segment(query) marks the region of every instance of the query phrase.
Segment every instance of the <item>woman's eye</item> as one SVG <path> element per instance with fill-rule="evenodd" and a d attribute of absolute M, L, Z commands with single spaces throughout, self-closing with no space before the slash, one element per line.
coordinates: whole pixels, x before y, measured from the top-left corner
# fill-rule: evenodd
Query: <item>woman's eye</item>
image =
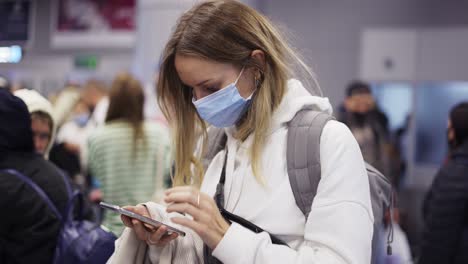
<path fill-rule="evenodd" d="M 217 92 L 218 90 L 218 89 L 211 87 L 206 88 L 207 91 L 211 93 Z"/>

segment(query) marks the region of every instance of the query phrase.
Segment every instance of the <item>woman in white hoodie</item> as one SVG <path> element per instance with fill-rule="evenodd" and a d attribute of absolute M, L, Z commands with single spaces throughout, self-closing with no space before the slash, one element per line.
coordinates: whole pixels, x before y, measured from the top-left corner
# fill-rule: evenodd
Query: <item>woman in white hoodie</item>
<path fill-rule="evenodd" d="M 370 263 L 373 219 L 368 179 L 359 147 L 349 130 L 340 122 L 330 121 L 325 125 L 321 138 L 320 150 L 322 178 L 307 219 L 296 205 L 288 177 L 286 161 L 286 148 L 288 125 L 298 111 L 306 107 L 332 114 L 332 107 L 327 99 L 312 94 L 297 80 L 292 78 L 302 72 L 313 76 L 307 67 L 294 53 L 270 22 L 255 10 L 237 1 L 221 0 L 204 2 L 195 6 L 181 17 L 164 51 L 157 92 L 159 103 L 173 129 L 175 160 L 174 187 L 166 192 L 167 212 L 185 213 L 193 217 L 172 217 L 172 222 L 193 230 L 210 250 L 213 257 L 223 263 L 352 263 L 359 264 Z M 223 218 L 213 198 L 223 170 L 225 171 L 224 197 L 223 207 L 228 211 L 244 218 L 284 241 L 287 245 L 275 244 L 267 232 L 256 233 L 235 222 L 229 222 Z M 145 241 L 152 247 L 161 248 L 175 242 L 177 235 L 166 233 L 166 226 L 150 232 L 137 220 L 123 217 L 124 223 L 135 231 L 138 238 Z M 206 133 L 210 125 L 224 127 L 227 135 L 226 149 L 215 156 L 205 171 L 201 162 L 203 146 L 207 143 Z M 145 206 L 135 206 L 128 209 L 149 216 Z M 204 263 L 216 263 L 211 260 Z"/>

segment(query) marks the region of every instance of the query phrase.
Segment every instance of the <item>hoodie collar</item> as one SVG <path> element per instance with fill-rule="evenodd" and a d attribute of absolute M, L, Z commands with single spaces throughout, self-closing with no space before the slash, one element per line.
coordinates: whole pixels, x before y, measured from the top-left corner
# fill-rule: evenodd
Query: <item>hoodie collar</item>
<path fill-rule="evenodd" d="M 286 125 L 291 121 L 300 110 L 308 108 L 312 109 L 317 111 L 324 112 L 331 115 L 334 112 L 328 98 L 316 96 L 311 95 L 307 89 L 303 85 L 299 80 L 295 79 L 290 79 L 287 84 L 287 90 L 280 104 L 273 114 L 272 119 L 272 132 L 276 131 L 279 127 Z"/>
<path fill-rule="evenodd" d="M 324 112 L 331 115 L 333 110 L 328 98 L 317 96 L 312 96 L 299 80 L 295 79 L 290 79 L 287 83 L 286 92 L 280 104 L 272 115 L 272 120 L 270 128 L 270 134 L 274 133 L 275 131 L 284 126 L 287 126 L 289 122 L 293 119 L 298 112 L 303 109 L 309 108 L 317 111 Z M 232 137 L 236 130 L 235 126 L 224 129 L 229 137 Z M 252 140 L 252 136 L 249 136 L 244 143 L 246 144 L 250 144 Z"/>

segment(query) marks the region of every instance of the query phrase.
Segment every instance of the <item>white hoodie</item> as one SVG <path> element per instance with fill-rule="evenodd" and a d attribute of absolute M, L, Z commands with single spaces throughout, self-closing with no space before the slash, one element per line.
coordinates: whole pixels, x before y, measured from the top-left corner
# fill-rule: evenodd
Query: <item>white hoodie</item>
<path fill-rule="evenodd" d="M 248 149 L 252 142 L 252 136 L 242 143 L 232 137 L 234 127 L 226 129 L 228 137 L 228 154 L 225 189 L 225 208 L 229 211 L 245 218 L 287 242 L 291 248 L 272 244 L 267 233 L 256 234 L 236 223 L 232 224 L 223 238 L 213 252 L 214 256 L 226 264 L 236 264 L 255 263 L 268 264 L 279 263 L 283 264 L 302 263 L 346 263 L 361 264 L 370 263 L 371 255 L 371 243 L 373 231 L 373 217 L 370 198 L 369 184 L 363 159 L 358 145 L 348 128 L 338 121 L 329 121 L 322 132 L 320 149 L 321 161 L 321 180 L 307 221 L 303 214 L 296 205 L 287 172 L 286 160 L 287 124 L 298 111 L 308 106 L 314 106 L 318 110 L 331 113 L 332 109 L 328 99 L 311 96 L 298 80 L 289 80 L 288 89 L 282 102 L 274 114 L 270 134 L 267 138 L 261 161 L 261 172 L 266 182 L 266 187 L 259 184 L 255 178 L 251 169 Z M 225 154 L 223 150 L 213 159 L 206 173 L 200 190 L 213 196 L 222 170 Z"/>
<path fill-rule="evenodd" d="M 50 151 L 54 143 L 56 130 L 56 122 L 53 113 L 53 109 L 51 103 L 45 98 L 36 91 L 35 90 L 21 89 L 14 92 L 14 95 L 22 99 L 28 108 L 29 113 L 34 113 L 32 112 L 40 111 L 45 113 L 49 115 L 53 123 L 52 128 L 53 126 L 51 137 L 48 145 L 44 154 L 44 157 L 47 159 Z"/>

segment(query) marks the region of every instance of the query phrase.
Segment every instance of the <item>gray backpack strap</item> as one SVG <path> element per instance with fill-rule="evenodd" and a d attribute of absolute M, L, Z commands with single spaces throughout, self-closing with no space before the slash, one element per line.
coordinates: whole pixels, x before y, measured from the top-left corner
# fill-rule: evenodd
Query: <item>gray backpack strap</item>
<path fill-rule="evenodd" d="M 223 149 L 224 149 L 227 142 L 227 136 L 223 128 L 210 127 L 208 130 L 208 144 L 206 152 L 203 157 L 203 165 L 205 170 L 205 172 L 213 158 Z"/>
<path fill-rule="evenodd" d="M 334 118 L 328 114 L 308 109 L 305 109 L 298 112 L 294 118 L 290 122 L 288 127 L 287 144 L 287 168 L 291 186 L 297 205 L 307 218 L 311 210 L 312 203 L 317 191 L 318 185 L 321 178 L 320 151 L 320 138 L 324 127 L 326 123 Z"/>

